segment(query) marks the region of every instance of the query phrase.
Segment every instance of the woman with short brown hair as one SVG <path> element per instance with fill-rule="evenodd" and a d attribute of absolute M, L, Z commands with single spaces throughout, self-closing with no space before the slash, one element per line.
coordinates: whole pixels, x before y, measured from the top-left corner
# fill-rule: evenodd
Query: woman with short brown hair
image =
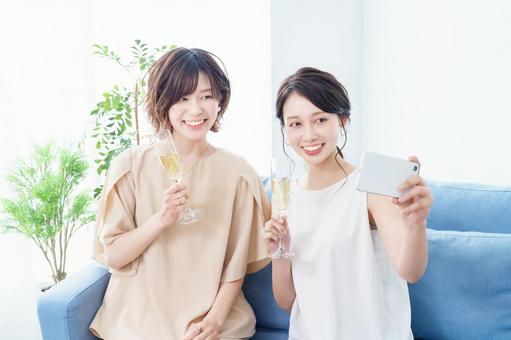
<path fill-rule="evenodd" d="M 269 206 L 257 174 L 243 158 L 209 143 L 207 137 L 209 131 L 218 132 L 219 121 L 227 109 L 230 96 L 230 82 L 212 53 L 199 49 L 176 48 L 163 55 L 149 70 L 147 105 L 149 119 L 155 131 L 170 130 L 183 168 L 183 178 L 178 184 L 168 178 L 159 162 L 158 152 L 153 145 L 138 146 L 119 155 L 110 167 L 103 190 L 97 222 L 97 236 L 95 244 L 95 258 L 107 265 L 112 274 L 103 302 L 90 327 L 96 336 L 109 340 L 124 339 L 243 339 L 254 335 L 255 319 L 253 311 L 241 292 L 241 287 L 245 273 L 262 268 L 267 262 L 267 253 L 262 239 L 263 225 L 269 213 Z M 204 215 L 192 224 L 180 224 L 179 219 L 186 206 L 200 209 Z"/>

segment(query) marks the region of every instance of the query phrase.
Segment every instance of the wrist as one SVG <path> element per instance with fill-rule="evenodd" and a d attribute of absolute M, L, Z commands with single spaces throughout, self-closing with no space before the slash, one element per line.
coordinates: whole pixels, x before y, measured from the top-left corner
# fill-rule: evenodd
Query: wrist
<path fill-rule="evenodd" d="M 153 224 L 154 228 L 159 232 L 163 231 L 166 227 L 165 220 L 164 220 L 162 211 L 160 210 L 154 215 Z"/>
<path fill-rule="evenodd" d="M 221 322 L 220 318 L 216 317 L 216 316 L 211 314 L 207 314 L 203 321 L 211 325 L 217 329 L 219 331 L 220 331 L 223 324 L 223 322 Z"/>
<path fill-rule="evenodd" d="M 411 232 L 421 232 L 427 229 L 427 226 L 426 221 L 422 221 L 424 222 L 414 223 L 405 223 L 406 228 L 406 231 Z"/>

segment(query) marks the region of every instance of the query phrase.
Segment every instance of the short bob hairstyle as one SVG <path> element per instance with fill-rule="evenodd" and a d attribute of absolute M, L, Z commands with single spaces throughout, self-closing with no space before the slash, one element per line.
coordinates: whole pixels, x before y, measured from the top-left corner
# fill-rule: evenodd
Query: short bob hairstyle
<path fill-rule="evenodd" d="M 146 102 L 146 108 L 149 120 L 156 132 L 163 128 L 172 129 L 169 117 L 169 109 L 183 97 L 192 94 L 197 87 L 199 74 L 201 72 L 207 76 L 210 82 L 213 96 L 219 103 L 220 108 L 217 119 L 211 128 L 212 132 L 217 132 L 220 126 L 219 122 L 227 108 L 230 98 L 231 89 L 227 74 L 220 66 L 221 60 L 213 54 L 202 49 L 177 47 L 167 52 L 156 61 L 148 71 L 148 90 Z"/>

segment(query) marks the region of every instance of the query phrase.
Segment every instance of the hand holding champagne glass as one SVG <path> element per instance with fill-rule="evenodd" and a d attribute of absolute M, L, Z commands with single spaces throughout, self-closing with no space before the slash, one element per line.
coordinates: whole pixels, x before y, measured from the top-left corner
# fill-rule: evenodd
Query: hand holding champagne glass
<path fill-rule="evenodd" d="M 177 183 L 180 183 L 182 179 L 183 173 L 180 160 L 170 132 L 167 128 L 155 134 L 153 142 L 159 153 L 160 164 L 161 164 L 165 172 L 171 179 Z M 199 220 L 203 215 L 202 210 L 189 208 L 186 208 L 178 222 L 180 224 L 189 224 Z"/>
<path fill-rule="evenodd" d="M 273 158 L 272 163 L 271 186 L 272 184 L 272 216 L 273 214 L 272 222 L 274 222 L 275 217 L 279 219 L 283 219 L 287 228 L 287 209 L 289 204 L 291 187 L 291 182 L 289 165 L 287 162 L 279 161 Z M 278 248 L 271 256 L 272 258 L 277 259 L 284 258 L 289 259 L 294 255 L 284 246 L 282 233 L 279 229 L 278 238 Z"/>

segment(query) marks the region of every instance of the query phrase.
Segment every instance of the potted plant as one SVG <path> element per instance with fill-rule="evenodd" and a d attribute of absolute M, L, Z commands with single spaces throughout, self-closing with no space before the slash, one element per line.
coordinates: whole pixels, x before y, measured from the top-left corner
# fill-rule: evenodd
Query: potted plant
<path fill-rule="evenodd" d="M 34 242 L 41 251 L 51 270 L 53 282 L 57 283 L 66 277 L 66 263 L 68 246 L 73 235 L 83 226 L 94 220 L 94 215 L 90 209 L 93 199 L 90 191 L 78 191 L 78 187 L 87 174 L 88 164 L 83 154 L 79 149 L 58 147 L 50 143 L 43 146 L 35 146 L 33 153 L 30 157 L 20 158 L 15 161 L 14 166 L 8 173 L 7 180 L 12 189 L 12 197 L 0 199 L 0 204 L 3 214 L 3 221 L 0 230 L 6 232 L 14 232 L 22 234 Z"/>
<path fill-rule="evenodd" d="M 145 75 L 158 57 L 176 46 L 165 45 L 151 49 L 144 43 L 139 40 L 135 40 L 135 44 L 131 46 L 131 59 L 125 63 L 118 54 L 106 45 L 95 44 L 93 53 L 110 60 L 125 70 L 134 81 L 130 85 L 115 84 L 111 90 L 103 93 L 102 97 L 90 114 L 94 119 L 94 127 L 91 135 L 94 140 L 98 155 L 95 160 L 98 174 L 106 173 L 113 158 L 133 145 L 139 145 L 139 118 L 145 98 L 145 90 L 146 84 Z M 100 195 L 102 187 L 100 186 L 94 189 L 94 197 L 96 198 Z"/>

